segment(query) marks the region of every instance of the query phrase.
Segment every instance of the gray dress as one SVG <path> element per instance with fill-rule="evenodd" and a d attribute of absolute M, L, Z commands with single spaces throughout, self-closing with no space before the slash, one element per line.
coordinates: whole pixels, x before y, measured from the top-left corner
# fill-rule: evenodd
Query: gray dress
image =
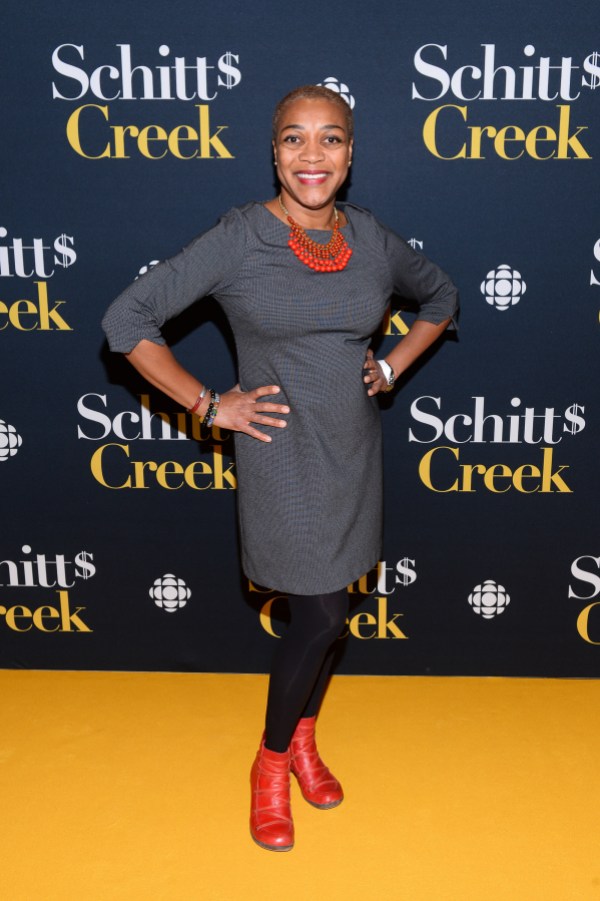
<path fill-rule="evenodd" d="M 419 303 L 419 317 L 435 324 L 455 314 L 456 290 L 446 275 L 363 209 L 347 203 L 343 208 L 349 223 L 342 230 L 354 253 L 344 271 L 318 274 L 299 261 L 287 245 L 289 228 L 262 205 L 254 202 L 228 212 L 215 227 L 193 241 L 180 254 L 148 271 L 115 300 L 102 320 L 112 351 L 129 352 L 143 338 L 162 344 L 161 326 L 196 300 L 212 294 L 222 306 L 231 324 L 237 349 L 241 390 L 272 384 L 281 385 L 281 394 L 266 399 L 290 405 L 287 429 L 268 429 L 273 442 L 265 443 L 239 432 L 235 436 L 243 572 L 260 585 L 295 594 L 329 593 L 344 587 L 375 565 L 380 555 L 382 522 L 382 460 L 380 419 L 377 399 L 368 397 L 362 378 L 366 352 L 394 291 Z M 311 230 L 312 239 L 327 242 L 330 232 Z"/>

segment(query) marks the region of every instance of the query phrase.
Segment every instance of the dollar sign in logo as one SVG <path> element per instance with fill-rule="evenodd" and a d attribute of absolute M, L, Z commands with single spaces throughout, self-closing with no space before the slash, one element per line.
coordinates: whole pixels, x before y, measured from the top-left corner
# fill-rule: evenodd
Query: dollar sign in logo
<path fill-rule="evenodd" d="M 75 262 L 77 256 L 72 246 L 68 246 L 74 244 L 74 240 L 72 236 L 62 234 L 54 241 L 54 247 L 55 253 L 54 260 L 57 265 L 67 268 Z"/>
<path fill-rule="evenodd" d="M 407 586 L 413 583 L 417 577 L 415 569 L 415 561 L 405 557 L 397 563 L 396 569 L 398 573 L 396 577 L 396 583 Z"/>
<path fill-rule="evenodd" d="M 585 77 L 582 77 L 582 84 L 594 90 L 600 86 L 600 53 L 594 52 L 588 55 L 584 61 L 583 68 L 590 74 L 590 78 L 589 82 Z"/>
<path fill-rule="evenodd" d="M 219 75 L 218 80 L 218 84 L 225 87 L 230 90 L 240 83 L 242 77 L 239 69 L 233 63 L 239 63 L 239 56 L 228 51 L 219 58 L 218 67 L 224 78 Z"/>
<path fill-rule="evenodd" d="M 565 423 L 563 426 L 563 431 L 568 432 L 573 435 L 582 431 L 585 426 L 585 419 L 579 413 L 583 414 L 585 411 L 585 407 L 577 404 L 572 404 L 565 412 L 565 418 L 570 424 Z"/>
<path fill-rule="evenodd" d="M 86 580 L 94 576 L 96 568 L 91 561 L 93 560 L 93 554 L 83 551 L 76 555 L 75 560 L 76 569 L 75 574 L 80 578 Z"/>

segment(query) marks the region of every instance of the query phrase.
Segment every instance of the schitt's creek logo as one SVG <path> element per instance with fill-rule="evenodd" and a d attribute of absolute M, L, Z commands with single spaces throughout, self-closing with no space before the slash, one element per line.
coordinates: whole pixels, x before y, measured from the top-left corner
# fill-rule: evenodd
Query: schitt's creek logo
<path fill-rule="evenodd" d="M 565 437 L 579 435 L 585 428 L 585 406 L 573 402 L 563 410 L 552 407 L 539 408 L 528 405 L 519 397 L 511 398 L 509 411 L 493 409 L 484 396 L 471 396 L 467 409 L 459 412 L 450 412 L 445 408 L 441 397 L 421 396 L 412 401 L 410 412 L 413 421 L 408 432 L 408 442 L 435 446 L 424 453 L 418 465 L 419 479 L 425 487 L 436 493 L 469 493 L 487 491 L 493 494 L 503 494 L 510 491 L 526 494 L 573 493 L 569 481 L 569 465 L 556 461 L 555 452 Z M 526 461 L 514 466 L 515 447 L 520 450 L 528 448 Z M 502 450 L 513 445 L 509 460 L 502 460 Z M 480 448 L 477 454 L 468 449 L 464 445 L 475 445 Z M 494 445 L 493 453 L 485 445 Z"/>
<path fill-rule="evenodd" d="M 413 60 L 415 74 L 411 92 L 411 100 L 437 105 L 426 115 L 422 131 L 423 143 L 431 155 L 442 160 L 479 160 L 497 157 L 508 162 L 528 158 L 536 161 L 590 159 L 589 125 L 576 120 L 571 108 L 587 91 L 595 92 L 600 86 L 600 53 L 594 50 L 580 57 L 545 55 L 544 50 L 528 43 L 518 51 L 508 51 L 491 43 L 482 44 L 466 57 L 448 45 L 429 43 L 418 47 Z M 509 103 L 518 121 L 507 121 L 506 114 L 492 112 L 488 104 L 479 105 L 481 101 Z M 520 111 L 530 103 L 535 113 L 530 119 Z"/>
<path fill-rule="evenodd" d="M 71 268 L 77 260 L 74 237 L 63 232 L 53 239 L 15 236 L 4 225 L 0 225 L 0 331 L 8 330 L 22 332 L 40 331 L 47 332 L 69 332 L 73 330 L 65 311 L 66 300 L 53 298 L 49 289 L 48 281 L 58 272 Z M 32 280 L 26 297 L 23 296 L 23 288 L 18 280 Z M 18 298 L 13 298 L 18 291 Z"/>
<path fill-rule="evenodd" d="M 75 586 L 92 578 L 96 572 L 93 553 L 84 550 L 77 552 L 71 560 L 63 553 L 41 553 L 34 550 L 30 544 L 24 544 L 17 556 L 0 560 L 0 625 L 15 633 L 89 633 L 93 631 L 87 618 L 86 607 L 76 604 L 70 592 Z M 40 591 L 45 592 L 43 604 L 36 603 L 35 598 Z"/>
<path fill-rule="evenodd" d="M 77 409 L 81 420 L 77 432 L 79 440 L 93 442 L 96 446 L 90 457 L 90 471 L 96 482 L 106 489 L 117 490 L 139 490 L 156 489 L 231 490 L 237 488 L 234 463 L 228 460 L 226 455 L 231 433 L 214 426 L 210 433 L 202 429 L 198 417 L 182 412 L 168 413 L 154 407 L 150 394 L 140 394 L 137 409 L 115 410 L 106 394 L 89 393 L 78 398 Z M 162 453 L 156 449 L 166 442 L 190 442 L 198 442 L 202 448 L 202 459 L 194 459 L 183 463 L 176 459 L 161 460 Z M 168 444 L 170 456 L 177 456 Z M 188 449 L 181 456 L 191 456 Z M 147 441 L 153 449 L 147 451 Z"/>
<path fill-rule="evenodd" d="M 97 52 L 90 53 L 84 45 L 66 43 L 54 48 L 52 62 L 55 75 L 52 85 L 52 99 L 76 105 L 67 118 L 65 129 L 68 144 L 75 153 L 86 159 L 128 159 L 138 156 L 151 160 L 160 160 L 168 157 L 181 160 L 234 159 L 225 134 L 227 124 L 214 124 L 211 118 L 211 105 L 223 90 L 229 91 L 238 86 L 242 79 L 238 55 L 228 50 L 213 60 L 203 56 L 188 58 L 165 44 L 145 55 L 128 43 L 117 44 L 106 51 L 106 58 L 99 58 Z M 179 124 L 162 124 L 156 104 L 168 101 L 190 104 L 190 114 Z M 130 101 L 153 101 L 151 119 L 140 113 L 137 105 L 133 122 L 127 111 Z"/>

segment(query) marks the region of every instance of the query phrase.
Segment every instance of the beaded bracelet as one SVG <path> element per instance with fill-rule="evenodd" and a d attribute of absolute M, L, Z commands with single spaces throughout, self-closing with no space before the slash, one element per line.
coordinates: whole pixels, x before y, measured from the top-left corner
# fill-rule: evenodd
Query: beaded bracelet
<path fill-rule="evenodd" d="M 202 423 L 204 427 L 211 428 L 216 417 L 221 397 L 215 390 L 211 388 L 210 391 L 211 400 L 203 420 Z"/>
<path fill-rule="evenodd" d="M 197 410 L 205 396 L 206 396 L 207 390 L 206 386 L 204 386 L 201 391 L 193 406 L 187 409 L 187 413 L 194 414 Z"/>

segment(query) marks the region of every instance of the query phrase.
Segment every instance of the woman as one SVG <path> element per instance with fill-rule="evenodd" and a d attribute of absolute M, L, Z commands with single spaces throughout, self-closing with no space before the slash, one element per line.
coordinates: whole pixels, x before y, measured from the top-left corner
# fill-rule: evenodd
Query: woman
<path fill-rule="evenodd" d="M 349 203 L 338 210 L 335 196 L 347 177 L 353 150 L 352 110 L 339 95 L 316 85 L 293 90 L 277 105 L 273 122 L 273 151 L 280 187 L 279 196 L 265 203 L 253 202 L 230 211 L 215 227 L 191 243 L 182 253 L 141 277 L 114 302 L 103 320 L 112 350 L 121 351 L 146 379 L 205 422 L 235 431 L 243 570 L 250 579 L 289 595 L 291 622 L 275 653 L 268 690 L 265 732 L 251 772 L 252 791 L 251 834 L 267 850 L 284 851 L 293 847 L 294 833 L 289 794 L 290 771 L 298 778 L 305 799 L 319 808 L 335 807 L 344 799 L 341 785 L 322 762 L 315 745 L 315 721 L 331 667 L 335 641 L 345 624 L 348 608 L 346 586 L 378 563 L 381 543 L 381 434 L 376 393 L 390 390 L 398 376 L 444 332 L 457 308 L 456 291 L 447 276 L 364 210 Z M 164 343 L 159 327 L 197 299 L 209 294 L 217 297 L 229 319 L 237 345 L 239 384 L 221 395 L 181 367 Z M 368 345 L 394 291 L 419 302 L 420 313 L 411 329 L 384 360 L 375 360 Z"/>

